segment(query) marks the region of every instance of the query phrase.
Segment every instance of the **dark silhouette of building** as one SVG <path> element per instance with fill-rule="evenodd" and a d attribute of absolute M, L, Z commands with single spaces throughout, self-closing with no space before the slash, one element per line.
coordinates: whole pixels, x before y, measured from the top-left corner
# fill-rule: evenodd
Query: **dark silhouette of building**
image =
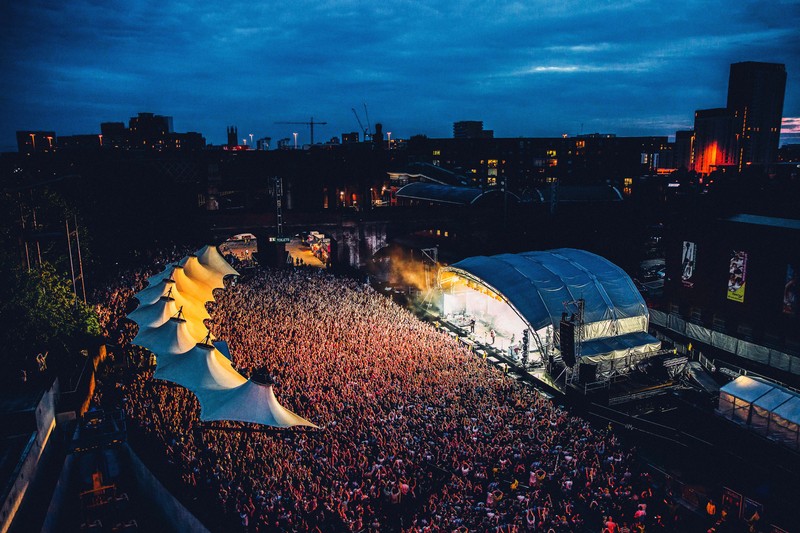
<path fill-rule="evenodd" d="M 58 150 L 65 149 L 73 151 L 78 150 L 87 151 L 100 149 L 102 145 L 102 136 L 94 134 L 78 134 L 80 135 L 62 136 L 58 137 Z"/>
<path fill-rule="evenodd" d="M 227 146 L 231 147 L 239 145 L 238 130 L 236 126 L 229 126 L 227 129 Z"/>
<path fill-rule="evenodd" d="M 152 149 L 160 149 L 168 144 L 167 139 L 169 134 L 173 133 L 172 122 L 172 117 L 166 116 L 156 115 L 152 113 L 140 113 L 135 117 L 131 117 L 129 121 L 129 141 L 131 148 Z"/>
<path fill-rule="evenodd" d="M 358 132 L 351 132 L 349 133 L 342 133 L 341 138 L 341 144 L 358 143 L 359 141 L 359 136 Z"/>
<path fill-rule="evenodd" d="M 100 124 L 101 132 L 101 137 L 100 141 L 103 148 L 123 148 L 128 147 L 128 132 L 123 122 L 105 122 Z"/>
<path fill-rule="evenodd" d="M 453 123 L 453 138 L 462 139 L 493 138 L 494 134 L 493 130 L 483 130 L 483 121 L 459 121 Z"/>
<path fill-rule="evenodd" d="M 710 109 L 700 110 L 695 111 L 695 121 L 692 170 L 706 175 L 720 166 L 736 165 L 736 117 L 732 110 L 725 108 Z"/>
<path fill-rule="evenodd" d="M 674 148 L 674 156 L 675 168 L 680 169 L 689 170 L 693 168 L 693 154 L 694 138 L 695 132 L 692 130 L 681 130 L 676 132 Z"/>
<path fill-rule="evenodd" d="M 56 146 L 56 134 L 52 131 L 17 131 L 16 134 L 18 149 L 19 153 L 23 153 L 27 154 L 38 153 L 53 151 Z"/>
<path fill-rule="evenodd" d="M 784 64 L 755 62 L 740 62 L 731 65 L 728 90 L 727 107 L 736 115 L 739 138 L 738 157 L 739 168 L 749 164 L 769 164 L 776 161 L 781 127 L 783 107 L 787 75 Z"/>

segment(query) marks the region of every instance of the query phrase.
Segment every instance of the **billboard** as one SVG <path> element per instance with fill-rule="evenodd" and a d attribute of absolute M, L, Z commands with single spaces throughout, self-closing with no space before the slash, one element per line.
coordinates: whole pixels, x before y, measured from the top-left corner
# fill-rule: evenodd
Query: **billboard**
<path fill-rule="evenodd" d="M 800 300 L 798 300 L 798 294 L 800 282 L 800 274 L 797 264 L 787 264 L 787 268 L 783 299 L 783 313 L 791 315 L 797 315 L 800 307 Z"/>
<path fill-rule="evenodd" d="M 748 256 L 747 252 L 734 250 L 732 252 L 729 267 L 729 275 L 727 295 L 727 299 L 733 301 L 742 303 L 744 300 L 746 284 L 746 269 Z"/>
<path fill-rule="evenodd" d="M 692 279 L 694 275 L 696 263 L 696 243 L 687 241 L 683 241 L 683 245 L 681 262 L 682 266 L 681 278 L 684 286 L 690 288 L 694 286 L 694 282 Z"/>

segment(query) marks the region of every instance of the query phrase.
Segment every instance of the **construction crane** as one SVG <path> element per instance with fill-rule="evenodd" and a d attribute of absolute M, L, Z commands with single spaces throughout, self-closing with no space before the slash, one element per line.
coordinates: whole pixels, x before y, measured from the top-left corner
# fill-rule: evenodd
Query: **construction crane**
<path fill-rule="evenodd" d="M 365 115 L 367 122 L 367 128 L 364 128 L 363 123 L 362 123 L 358 114 L 355 108 L 350 108 L 355 116 L 360 128 L 361 128 L 363 135 L 363 140 L 366 142 L 371 140 L 371 132 L 370 134 L 371 126 L 369 120 L 366 103 L 363 104 L 364 107 Z"/>
<path fill-rule="evenodd" d="M 301 125 L 305 125 L 309 126 L 310 130 L 310 142 L 313 146 L 314 142 L 314 125 L 327 125 L 327 122 L 314 121 L 313 117 L 311 117 L 309 122 L 301 122 L 285 121 L 275 122 L 275 124 L 286 124 Z"/>
<path fill-rule="evenodd" d="M 367 129 L 365 128 L 364 127 L 355 109 L 356 108 L 351 108 L 352 111 L 358 123 L 363 135 L 363 140 L 366 141 L 369 134 Z"/>

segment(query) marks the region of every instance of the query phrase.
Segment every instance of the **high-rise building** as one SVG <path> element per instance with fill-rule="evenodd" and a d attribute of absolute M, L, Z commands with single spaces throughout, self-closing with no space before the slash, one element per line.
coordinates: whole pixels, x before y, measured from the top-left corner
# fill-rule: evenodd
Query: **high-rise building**
<path fill-rule="evenodd" d="M 131 117 L 129 121 L 129 140 L 132 148 L 147 149 L 162 149 L 167 143 L 167 138 L 168 134 L 173 133 L 173 120 L 171 116 L 166 116 L 156 115 L 152 113 L 138 113 L 137 117 Z"/>
<path fill-rule="evenodd" d="M 453 138 L 460 139 L 471 138 L 469 139 L 488 138 L 493 138 L 494 130 L 483 130 L 483 121 L 459 121 L 453 123 Z"/>
<path fill-rule="evenodd" d="M 737 122 L 738 146 L 737 161 L 740 169 L 747 164 L 768 164 L 776 161 L 779 141 L 787 76 L 784 64 L 755 62 L 740 62 L 731 65 L 728 90 L 727 107 L 735 114 Z"/>
<path fill-rule="evenodd" d="M 674 148 L 674 163 L 676 168 L 689 170 L 693 168 L 693 161 L 692 156 L 693 152 L 694 134 L 694 130 L 681 130 L 676 132 Z"/>
<path fill-rule="evenodd" d="M 692 170 L 706 175 L 718 166 L 736 165 L 736 133 L 738 124 L 734 112 L 726 108 L 698 110 L 695 113 L 695 121 Z"/>

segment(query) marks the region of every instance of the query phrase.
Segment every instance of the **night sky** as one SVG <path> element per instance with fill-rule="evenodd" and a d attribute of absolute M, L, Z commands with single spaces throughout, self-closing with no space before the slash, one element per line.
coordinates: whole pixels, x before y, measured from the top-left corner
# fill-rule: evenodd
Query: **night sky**
<path fill-rule="evenodd" d="M 175 131 L 201 131 L 211 143 L 224 143 L 226 126 L 237 125 L 240 136 L 283 138 L 297 130 L 300 142 L 309 142 L 306 126 L 275 125 L 275 121 L 328 121 L 314 131 L 318 141 L 359 129 L 351 110 L 355 106 L 364 121 L 363 102 L 368 105 L 371 123 L 381 122 L 394 139 L 420 133 L 435 137 L 451 137 L 453 120 L 480 120 L 499 137 L 611 132 L 620 135 L 673 135 L 676 129 L 692 129 L 694 109 L 725 106 L 729 63 L 748 60 L 786 63 L 788 75 L 784 117 L 800 117 L 800 0 L 641 1 L 629 0 L 566 0 L 513 2 L 333 1 L 228 1 L 71 0 L 65 1 L 7 0 L 0 7 L 1 64 L 0 85 L 0 150 L 15 150 L 15 130 L 55 130 L 58 135 L 99 132 L 100 121 L 124 121 L 142 110 L 174 116 Z M 782 142 L 800 142 L 800 118 L 786 120 Z"/>

